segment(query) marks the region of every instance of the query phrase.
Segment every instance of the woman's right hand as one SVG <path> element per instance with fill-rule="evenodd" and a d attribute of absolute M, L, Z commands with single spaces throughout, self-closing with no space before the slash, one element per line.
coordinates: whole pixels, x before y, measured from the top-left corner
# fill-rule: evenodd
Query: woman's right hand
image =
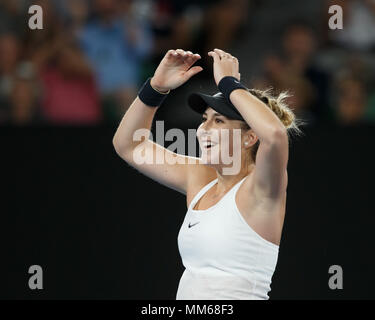
<path fill-rule="evenodd" d="M 190 51 L 185 51 L 181 49 L 175 50 L 169 50 L 164 57 L 157 68 L 151 80 L 151 86 L 155 89 L 161 92 L 167 92 L 180 86 L 190 79 L 194 75 L 198 73 L 204 69 L 199 66 L 191 67 L 195 62 L 201 58 L 199 54 L 194 54 Z"/>

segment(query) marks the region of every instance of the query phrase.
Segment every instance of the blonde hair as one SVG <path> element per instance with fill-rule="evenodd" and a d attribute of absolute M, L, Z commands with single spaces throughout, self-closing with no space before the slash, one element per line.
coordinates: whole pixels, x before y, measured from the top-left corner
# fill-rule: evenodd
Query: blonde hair
<path fill-rule="evenodd" d="M 277 116 L 283 124 L 287 130 L 288 136 L 289 138 L 291 134 L 301 135 L 302 133 L 300 128 L 304 123 L 303 119 L 298 119 L 292 109 L 289 108 L 286 101 L 291 95 L 286 91 L 281 92 L 276 96 L 271 93 L 272 89 L 270 88 L 265 90 L 253 89 L 247 89 L 250 93 L 266 104 Z M 256 158 L 256 154 L 260 143 L 259 139 L 250 152 L 254 163 Z M 248 130 L 250 127 L 245 121 L 243 128 Z"/>

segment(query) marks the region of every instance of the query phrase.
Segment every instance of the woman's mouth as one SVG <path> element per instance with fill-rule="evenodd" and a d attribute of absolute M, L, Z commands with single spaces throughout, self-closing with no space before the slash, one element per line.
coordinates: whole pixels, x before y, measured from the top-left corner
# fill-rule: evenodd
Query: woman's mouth
<path fill-rule="evenodd" d="M 202 147 L 206 149 L 210 149 L 216 145 L 218 144 L 211 141 L 204 141 L 206 142 L 202 142 Z"/>

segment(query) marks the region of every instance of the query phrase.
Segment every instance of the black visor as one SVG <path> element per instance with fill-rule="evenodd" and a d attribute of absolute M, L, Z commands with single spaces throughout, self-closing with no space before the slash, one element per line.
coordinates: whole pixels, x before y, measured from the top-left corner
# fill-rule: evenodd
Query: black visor
<path fill-rule="evenodd" d="M 219 113 L 225 116 L 230 119 L 239 120 L 245 121 L 241 115 L 237 110 L 233 104 L 227 101 L 222 93 L 218 92 L 212 96 L 201 93 L 193 93 L 188 96 L 188 106 L 198 113 L 203 114 L 208 107 L 210 107 Z"/>

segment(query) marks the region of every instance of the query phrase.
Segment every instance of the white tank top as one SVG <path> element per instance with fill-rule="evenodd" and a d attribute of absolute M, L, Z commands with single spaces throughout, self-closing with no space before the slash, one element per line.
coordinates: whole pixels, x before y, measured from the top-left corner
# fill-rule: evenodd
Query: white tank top
<path fill-rule="evenodd" d="M 239 211 L 235 201 L 235 194 L 246 177 L 245 177 L 230 189 L 216 204 L 205 210 L 193 210 L 194 206 L 207 191 L 217 183 L 217 178 L 201 189 L 193 199 L 190 204 L 178 235 L 178 247 L 185 269 L 180 280 L 176 296 L 176 300 L 207 300 L 220 299 L 224 300 L 261 299 L 268 299 L 271 281 L 278 259 L 279 246 L 263 238 L 250 227 Z"/>

